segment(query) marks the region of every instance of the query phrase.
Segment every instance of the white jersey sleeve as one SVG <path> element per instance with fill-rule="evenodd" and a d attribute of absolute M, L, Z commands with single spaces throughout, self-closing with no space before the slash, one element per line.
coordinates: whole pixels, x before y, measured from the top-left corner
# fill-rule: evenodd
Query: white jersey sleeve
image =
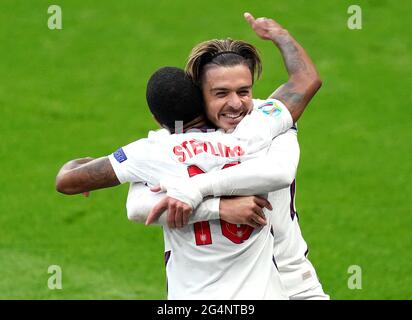
<path fill-rule="evenodd" d="M 165 130 L 160 130 L 155 132 L 151 131 L 148 138 L 138 140 L 120 148 L 112 154 L 108 156 L 114 171 L 120 183 L 133 182 L 146 182 L 150 184 L 154 184 L 158 182 L 159 171 L 162 168 L 167 168 L 168 165 L 159 154 L 161 153 L 161 146 L 154 141 L 159 141 L 163 135 L 171 135 Z"/>
<path fill-rule="evenodd" d="M 254 108 L 251 113 L 246 116 L 238 125 L 232 134 L 239 139 L 247 142 L 249 153 L 256 152 L 261 149 L 268 146 L 273 138 L 286 131 L 293 126 L 293 120 L 289 111 L 281 101 L 274 99 L 269 99 L 267 100 L 253 100 L 254 104 Z"/>
<path fill-rule="evenodd" d="M 258 120 L 258 124 L 261 124 L 267 122 L 270 129 L 271 134 L 272 138 L 273 138 L 282 133 L 283 133 L 293 125 L 293 119 L 289 111 L 285 105 L 280 100 L 274 99 L 269 99 L 265 100 L 253 99 L 253 111 L 257 112 L 261 116 Z M 261 117 L 265 115 L 267 117 Z"/>
<path fill-rule="evenodd" d="M 150 181 L 152 178 L 150 174 L 151 169 L 150 164 L 146 156 L 151 153 L 146 142 L 147 139 L 142 139 L 131 143 L 119 149 L 110 155 L 108 157 L 115 173 L 118 179 L 121 183 L 130 182 L 141 182 Z"/>
<path fill-rule="evenodd" d="M 284 132 L 293 126 L 293 120 L 286 106 L 281 102 L 275 99 L 269 99 L 267 100 L 254 100 L 254 108 L 251 113 L 246 116 L 230 134 L 243 143 L 249 154 L 256 154 L 271 145 L 273 138 Z M 233 180 L 230 180 L 225 182 L 219 178 L 217 182 L 212 179 L 219 177 L 227 177 L 229 174 L 214 173 L 205 175 L 210 177 L 198 177 L 194 180 L 198 182 L 197 187 L 191 182 L 184 183 L 176 179 L 161 179 L 160 184 L 163 191 L 167 191 L 168 195 L 188 204 L 194 209 L 204 196 L 214 195 L 214 191 L 218 192 L 217 185 L 222 182 L 222 190 L 226 190 L 231 186 L 227 184 Z M 289 177 L 294 176 L 296 169 L 292 164 L 284 163 L 290 160 L 282 155 L 279 159 L 279 163 L 272 163 L 276 168 L 270 167 L 272 175 L 267 176 L 265 172 L 266 167 L 262 167 L 262 165 L 267 165 L 267 162 L 258 163 L 256 167 L 252 164 L 245 166 L 252 169 L 253 174 L 248 176 L 245 180 L 252 179 L 248 181 L 250 185 L 245 184 L 245 190 L 238 187 L 235 191 L 232 187 L 231 192 L 238 192 L 233 194 L 257 194 L 256 191 L 252 193 L 249 192 L 250 186 L 256 186 L 256 183 L 252 183 L 251 180 L 258 181 L 257 184 L 263 190 L 270 188 L 270 191 L 282 188 L 290 184 Z M 238 176 L 232 181 L 234 182 L 232 186 L 239 182 L 241 183 L 242 176 Z M 262 176 L 266 178 L 263 183 L 255 178 Z M 261 175 L 254 175 L 258 171 Z M 237 173 L 243 169 L 237 169 Z M 229 192 L 224 194 L 232 194 Z"/>
<path fill-rule="evenodd" d="M 192 177 L 195 179 L 210 179 L 208 184 L 212 186 L 211 195 L 215 196 L 228 195 L 251 195 L 262 194 L 282 189 L 289 186 L 295 178 L 299 161 L 300 150 L 295 129 L 290 129 L 289 131 L 275 138 L 272 143 L 266 156 L 259 157 L 221 171 L 219 174 L 212 172 L 209 177 Z"/>
<path fill-rule="evenodd" d="M 126 206 L 127 210 L 128 219 L 140 223 L 145 223 L 146 220 L 151 210 L 165 195 L 165 193 L 153 193 L 147 186 L 142 183 L 131 183 L 129 189 Z M 211 198 L 204 200 L 190 216 L 188 224 L 192 224 L 201 221 L 220 219 L 219 210 L 220 198 Z M 167 224 L 167 211 L 165 211 L 154 224 L 166 226 Z"/>
<path fill-rule="evenodd" d="M 205 174 L 196 176 L 187 181 L 180 183 L 189 184 L 186 188 L 190 187 L 199 191 L 203 196 L 242 195 L 254 195 L 267 193 L 287 187 L 291 184 L 295 177 L 299 161 L 300 151 L 296 131 L 297 130 L 291 129 L 289 131 L 275 138 L 272 143 L 266 155 L 249 160 L 221 171 L 210 172 Z"/>

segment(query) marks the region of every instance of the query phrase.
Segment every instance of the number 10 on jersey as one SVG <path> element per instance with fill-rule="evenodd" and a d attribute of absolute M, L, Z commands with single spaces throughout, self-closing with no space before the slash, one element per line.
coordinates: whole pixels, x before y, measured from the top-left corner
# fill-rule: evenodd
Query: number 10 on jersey
<path fill-rule="evenodd" d="M 247 225 L 238 225 L 229 223 L 223 220 L 220 220 L 221 230 L 223 235 L 228 239 L 234 243 L 239 244 L 248 239 L 253 231 L 253 228 Z M 194 229 L 196 245 L 207 245 L 212 244 L 212 238 L 211 234 L 210 225 L 208 221 L 202 221 L 194 224 Z M 206 173 L 196 165 L 192 165 L 188 167 L 188 173 L 190 177 L 200 174 Z M 221 169 L 224 169 L 240 163 L 235 161 L 234 163 L 227 164 Z"/>

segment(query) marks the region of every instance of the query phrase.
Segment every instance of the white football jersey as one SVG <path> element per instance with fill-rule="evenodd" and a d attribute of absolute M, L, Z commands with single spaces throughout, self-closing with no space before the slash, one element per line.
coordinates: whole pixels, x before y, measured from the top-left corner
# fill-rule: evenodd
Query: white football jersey
<path fill-rule="evenodd" d="M 244 299 L 248 300 L 259 299 L 287 299 L 273 256 L 273 236 L 271 232 L 271 215 L 265 212 L 268 224 L 262 228 L 254 229 L 248 226 L 230 224 L 222 220 L 216 220 L 200 222 L 186 226 L 180 229 L 171 229 L 164 227 L 166 267 L 168 286 L 168 299 Z"/>
<path fill-rule="evenodd" d="M 295 180 L 290 187 L 269 193 L 268 200 L 273 207 L 272 217 L 274 240 L 274 254 L 281 277 L 282 282 L 288 295 L 288 297 L 312 288 L 320 284 L 315 270 L 311 262 L 307 259 L 308 247 L 302 235 L 298 220 L 298 216 L 294 205 L 295 193 Z"/>
<path fill-rule="evenodd" d="M 295 206 L 296 184 L 296 179 L 289 187 L 268 193 L 268 200 L 274 209 L 271 213 L 272 217 L 272 224 L 274 239 L 274 257 L 285 289 L 288 296 L 292 296 L 316 287 L 321 287 L 315 269 L 307 257 L 308 253 L 308 246 L 302 235 Z M 288 150 L 288 154 L 296 154 L 296 148 L 299 149 L 297 138 L 297 128 L 295 123 L 294 128 L 276 139 L 277 149 Z M 263 100 L 254 100 L 254 107 L 263 110 L 269 109 L 270 114 L 270 104 Z M 261 155 L 256 152 L 252 157 Z M 249 194 L 253 194 L 253 190 L 250 190 Z M 262 168 L 256 168 L 257 171 Z"/>
<path fill-rule="evenodd" d="M 268 223 L 265 227 L 254 229 L 248 226 L 231 224 L 221 220 L 198 222 L 180 229 L 171 229 L 164 227 L 166 267 L 169 299 L 288 299 L 283 289 L 273 255 L 274 239 L 271 228 L 271 214 L 265 212 Z M 165 130 L 150 133 L 148 138 L 131 143 L 109 156 L 113 168 L 120 182 L 145 182 L 151 185 L 157 184 L 164 177 L 186 177 L 214 170 L 220 170 L 248 159 L 253 156 L 266 153 L 273 137 L 285 131 L 292 126 L 292 119 L 287 109 L 279 100 L 268 100 L 261 104 L 261 108 L 245 117 L 232 133 L 226 133 L 221 130 L 214 132 L 193 132 L 171 135 Z"/>

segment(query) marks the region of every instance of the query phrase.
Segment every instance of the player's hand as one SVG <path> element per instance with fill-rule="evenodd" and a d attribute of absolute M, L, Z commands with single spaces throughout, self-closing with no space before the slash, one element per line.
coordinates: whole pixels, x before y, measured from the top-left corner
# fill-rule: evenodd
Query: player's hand
<path fill-rule="evenodd" d="M 277 36 L 284 35 L 288 33 L 282 26 L 272 19 L 262 17 L 255 19 L 249 12 L 244 13 L 244 17 L 249 24 L 255 32 L 261 39 L 266 40 L 275 40 Z"/>
<path fill-rule="evenodd" d="M 248 225 L 254 228 L 258 228 L 267 224 L 265 216 L 263 212 L 263 208 L 267 208 L 269 210 L 273 209 L 270 203 L 265 199 L 255 196 L 242 196 L 244 197 L 239 197 L 221 198 L 220 203 L 220 218 L 230 223 L 237 224 L 243 224 Z"/>
<path fill-rule="evenodd" d="M 150 224 L 157 220 L 164 211 L 167 210 L 167 223 L 169 228 L 180 228 L 188 224 L 190 214 L 193 212 L 193 209 L 187 204 L 171 197 L 166 196 L 154 207 L 153 207 L 146 220 L 146 225 Z"/>

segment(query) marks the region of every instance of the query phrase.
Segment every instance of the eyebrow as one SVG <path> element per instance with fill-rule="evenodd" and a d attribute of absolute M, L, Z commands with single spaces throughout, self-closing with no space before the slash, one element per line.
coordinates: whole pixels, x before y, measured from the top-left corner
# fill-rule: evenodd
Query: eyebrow
<path fill-rule="evenodd" d="M 216 87 L 218 88 L 213 88 L 210 90 L 211 92 L 216 91 L 230 91 L 231 89 L 223 87 Z M 248 90 L 252 88 L 252 85 L 248 86 L 244 86 L 237 89 L 236 91 L 248 89 Z"/>

